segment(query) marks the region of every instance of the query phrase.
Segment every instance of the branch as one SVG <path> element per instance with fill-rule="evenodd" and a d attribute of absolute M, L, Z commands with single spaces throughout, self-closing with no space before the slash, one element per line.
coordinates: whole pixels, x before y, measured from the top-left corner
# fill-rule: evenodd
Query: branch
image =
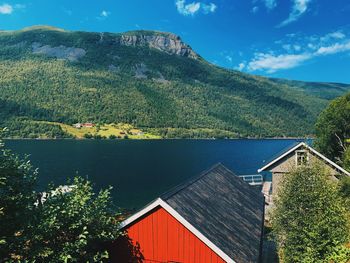
<path fill-rule="evenodd" d="M 336 132 L 335 135 L 338 140 L 339 145 L 343 150 L 343 154 L 346 150 L 346 148 L 343 142 L 339 136 L 338 136 Z"/>

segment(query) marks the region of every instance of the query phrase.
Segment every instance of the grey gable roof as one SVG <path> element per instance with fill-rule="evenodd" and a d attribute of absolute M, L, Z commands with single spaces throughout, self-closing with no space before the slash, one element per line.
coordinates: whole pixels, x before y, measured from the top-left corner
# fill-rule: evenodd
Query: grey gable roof
<path fill-rule="evenodd" d="M 268 164 L 279 157 L 287 152 L 291 149 L 300 144 L 301 142 L 299 141 L 297 141 L 285 147 L 281 150 L 270 157 L 266 160 L 264 160 L 264 165 L 267 164 Z"/>
<path fill-rule="evenodd" d="M 187 182 L 177 187 L 160 197 L 193 226 L 232 259 L 237 263 L 244 262 L 257 262 L 259 261 L 263 222 L 264 218 L 264 198 L 261 192 L 242 180 L 220 163 L 207 171 Z"/>
<path fill-rule="evenodd" d="M 350 176 L 350 172 L 347 171 L 343 168 L 329 159 L 325 156 L 320 153 L 304 142 L 300 142 L 300 143 L 290 146 L 289 148 L 263 166 L 262 168 L 258 169 L 258 173 L 262 172 L 275 165 L 279 162 L 283 161 L 284 160 L 282 159 L 291 154 L 296 150 L 300 148 L 305 148 L 315 156 L 322 160 L 327 164 L 331 166 L 339 172 L 344 174 L 348 176 Z"/>

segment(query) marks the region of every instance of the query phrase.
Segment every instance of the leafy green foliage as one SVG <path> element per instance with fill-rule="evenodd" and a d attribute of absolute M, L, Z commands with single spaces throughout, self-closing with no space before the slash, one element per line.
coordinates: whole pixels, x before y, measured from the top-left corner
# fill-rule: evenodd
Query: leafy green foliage
<path fill-rule="evenodd" d="M 107 250 L 109 242 L 114 241 L 120 234 L 117 217 L 119 214 L 111 202 L 110 189 L 100 191 L 96 196 L 90 183 L 78 177 L 72 182 L 71 191 L 66 192 L 52 186 L 46 192 L 50 194 L 46 201 L 37 203 L 40 199 L 35 191 L 36 177 L 37 173 L 27 160 L 22 160 L 7 150 L 1 148 L 0 155 L 0 255 L 1 261 L 10 262 L 104 262 L 108 260 Z"/>
<path fill-rule="evenodd" d="M 36 195 L 34 191 L 35 182 L 37 174 L 36 170 L 33 170 L 28 160 L 22 160 L 8 150 L 4 149 L 2 144 L 0 150 L 0 241 L 0 259 L 7 259 L 12 255 L 18 255 L 24 246 L 26 240 L 23 238 L 23 234 L 27 232 L 29 223 L 33 220 L 34 207 L 34 203 L 36 200 Z"/>
<path fill-rule="evenodd" d="M 79 178 L 74 178 L 72 191 L 67 193 L 59 192 L 55 188 L 51 187 L 51 192 L 55 194 L 48 198 L 38 209 L 36 216 L 40 219 L 38 224 L 32 226 L 32 231 L 34 234 L 31 238 L 31 243 L 28 258 L 33 261 L 44 262 L 97 262 L 102 261 L 108 258 L 108 254 L 106 249 L 106 245 L 117 238 L 119 233 L 116 215 L 111 209 L 111 201 L 109 189 L 102 191 L 96 196 L 93 191 L 91 184 Z"/>
<path fill-rule="evenodd" d="M 334 249 L 330 255 L 329 254 L 325 261 L 325 262 L 344 263 L 348 263 L 350 258 L 350 248 L 349 246 L 339 245 Z"/>
<path fill-rule="evenodd" d="M 42 123 L 34 122 L 30 120 L 20 119 L 15 119 L 7 122 L 3 125 L 8 129 L 7 136 L 13 138 L 28 138 L 32 139 L 39 138 L 45 139 L 46 138 L 69 138 L 73 137 L 68 133 L 64 132 L 60 126 L 55 124 L 49 125 Z"/>
<path fill-rule="evenodd" d="M 342 154 L 341 159 L 342 157 L 341 161 L 344 168 L 349 171 L 350 169 L 350 146 L 349 148 L 348 143 L 346 143 L 345 151 Z"/>
<path fill-rule="evenodd" d="M 49 121 L 70 124 L 77 122 L 112 123 L 128 123 L 143 129 L 150 128 L 163 133 L 164 129 L 171 129 L 165 136 L 172 137 L 183 137 L 190 133 L 195 137 L 227 137 L 294 136 L 302 136 L 314 134 L 313 125 L 318 114 L 326 106 L 328 99 L 282 83 L 217 67 L 200 58 L 196 59 L 173 55 L 145 46 L 126 46 L 119 43 L 121 34 L 104 33 L 70 32 L 48 27 L 37 27 L 18 31 L 0 33 L 0 84 L 2 91 L 0 95 L 1 118 L 0 125 L 11 127 L 11 136 L 26 137 L 62 137 L 66 136 L 59 127 L 34 126 L 33 121 Z M 34 43 L 53 48 L 61 46 L 83 49 L 87 53 L 75 61 L 71 61 L 33 52 Z M 126 35 L 156 35 L 163 34 L 149 31 L 128 32 Z M 136 75 L 141 64 L 144 71 L 142 77 Z M 337 94 L 342 93 L 335 86 L 331 89 Z"/>
<path fill-rule="evenodd" d="M 272 216 L 272 220 L 273 232 L 275 236 L 284 262 L 330 262 L 330 260 L 337 260 L 334 262 L 347 262 L 350 248 L 346 248 L 345 244 L 350 241 L 349 214 L 337 187 L 335 183 L 330 180 L 329 176 L 322 166 L 317 164 L 313 166 L 306 166 L 298 168 L 285 176 L 276 201 L 276 207 Z"/>
<path fill-rule="evenodd" d="M 335 98 L 343 95 L 349 91 L 349 85 L 347 84 L 335 83 L 327 83 L 309 82 L 305 82 L 292 80 L 282 79 L 270 79 L 270 80 L 278 83 L 285 84 L 296 89 L 317 97 L 329 100 L 335 99 Z"/>
<path fill-rule="evenodd" d="M 315 142 L 316 147 L 323 153 L 330 158 L 334 160 L 340 161 L 342 159 L 346 145 L 346 140 L 350 138 L 350 93 L 342 97 L 336 99 L 332 101 L 329 105 L 320 115 L 317 121 L 316 126 L 316 134 L 317 138 Z"/>
<path fill-rule="evenodd" d="M 349 200 L 349 211 L 350 209 L 350 178 L 349 176 L 345 176 L 341 178 L 340 183 L 340 190 L 342 195 Z"/>

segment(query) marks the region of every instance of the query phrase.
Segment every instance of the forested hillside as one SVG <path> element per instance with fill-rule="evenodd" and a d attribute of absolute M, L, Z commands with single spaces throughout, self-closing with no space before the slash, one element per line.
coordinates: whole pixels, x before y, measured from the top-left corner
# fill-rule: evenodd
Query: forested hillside
<path fill-rule="evenodd" d="M 343 95 L 343 94 L 348 92 L 349 90 L 350 85 L 348 84 L 336 83 L 329 83 L 309 82 L 305 82 L 292 80 L 280 79 L 269 79 L 272 81 L 277 82 L 275 83 L 285 84 L 290 86 L 296 89 L 317 97 L 329 100 L 331 100 L 335 98 Z"/>
<path fill-rule="evenodd" d="M 330 84 L 326 87 L 328 96 L 321 96 L 319 91 L 323 84 L 313 83 L 309 86 L 303 85 L 294 85 L 290 82 L 267 79 L 217 67 L 205 61 L 178 37 L 169 33 L 138 31 L 121 34 L 105 33 L 73 32 L 49 27 L 35 27 L 16 31 L 0 31 L 0 126 L 9 127 L 9 137 L 63 137 L 67 136 L 59 126 L 48 124 L 47 121 L 68 124 L 79 122 L 90 122 L 103 124 L 114 123 L 127 123 L 144 130 L 166 137 L 242 137 L 279 136 L 305 136 L 314 134 L 313 127 L 317 116 L 330 100 L 350 89 L 350 85 Z"/>

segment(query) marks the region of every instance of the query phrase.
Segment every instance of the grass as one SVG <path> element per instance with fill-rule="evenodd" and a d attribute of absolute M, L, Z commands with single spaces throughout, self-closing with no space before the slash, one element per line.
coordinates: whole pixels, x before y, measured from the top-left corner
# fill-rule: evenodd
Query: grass
<path fill-rule="evenodd" d="M 126 139 L 124 138 L 133 139 L 160 139 L 160 136 L 144 132 L 141 130 L 136 128 L 129 124 L 120 123 L 116 124 L 115 123 L 109 124 L 98 125 L 94 127 L 90 128 L 86 127 L 78 128 L 73 127 L 73 126 L 61 123 L 53 122 L 41 121 L 41 123 L 45 123 L 51 125 L 59 125 L 63 131 L 69 134 L 78 139 L 84 139 L 86 134 L 94 136 L 100 136 L 103 138 L 109 138 L 114 137 L 120 139 Z"/>

